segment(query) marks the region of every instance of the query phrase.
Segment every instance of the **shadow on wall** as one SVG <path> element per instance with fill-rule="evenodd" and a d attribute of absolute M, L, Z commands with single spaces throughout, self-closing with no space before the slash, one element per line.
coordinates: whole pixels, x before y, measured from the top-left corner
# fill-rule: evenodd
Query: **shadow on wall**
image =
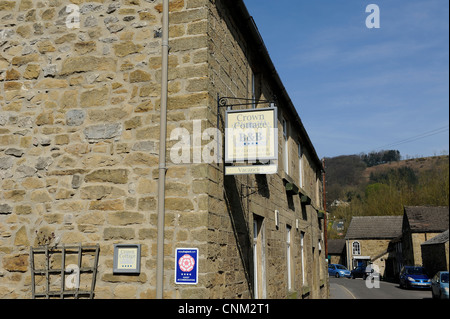
<path fill-rule="evenodd" d="M 233 230 L 234 235 L 239 252 L 247 282 L 251 295 L 253 295 L 253 259 L 251 239 L 251 234 L 245 217 L 245 213 L 241 195 L 240 195 L 236 184 L 236 180 L 234 176 L 225 176 L 224 183 L 224 188 L 226 204 Z"/>

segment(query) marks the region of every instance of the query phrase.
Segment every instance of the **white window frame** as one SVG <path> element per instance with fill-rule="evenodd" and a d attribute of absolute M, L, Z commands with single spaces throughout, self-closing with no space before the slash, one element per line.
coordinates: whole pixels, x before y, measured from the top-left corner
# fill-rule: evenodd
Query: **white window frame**
<path fill-rule="evenodd" d="M 254 73 L 252 71 L 252 79 L 251 77 L 252 84 L 251 82 L 252 88 L 252 108 L 255 109 L 256 107 L 256 77 Z"/>
<path fill-rule="evenodd" d="M 257 220 L 253 220 L 253 256 L 254 266 L 254 296 L 256 300 L 258 297 L 258 238 L 257 240 L 258 234 L 258 224 Z"/>
<path fill-rule="evenodd" d="M 301 260 L 302 278 L 302 285 L 305 285 L 305 268 L 304 251 L 304 241 L 305 233 L 303 232 L 301 232 L 300 246 L 301 250 Z"/>
<path fill-rule="evenodd" d="M 286 225 L 286 252 L 287 272 L 287 277 L 288 275 L 287 281 L 288 291 L 292 290 L 292 285 L 293 273 L 292 275 L 293 268 L 291 264 L 292 263 L 292 259 L 291 238 L 291 231 L 292 227 L 288 225 Z"/>
<path fill-rule="evenodd" d="M 359 242 L 360 241 L 354 241 L 352 244 L 352 255 L 355 256 L 360 256 L 361 254 L 361 246 Z"/>
<path fill-rule="evenodd" d="M 302 163 L 303 165 L 302 156 L 302 147 L 300 141 L 298 144 L 298 148 L 299 164 L 298 162 L 299 168 L 299 187 L 302 188 L 303 188 L 303 178 Z"/>
<path fill-rule="evenodd" d="M 316 171 L 316 202 L 319 207 L 320 205 L 320 172 L 318 171 Z"/>
<path fill-rule="evenodd" d="M 283 137 L 284 141 L 283 146 L 283 158 L 284 170 L 286 174 L 289 174 L 289 159 L 288 140 L 288 124 L 287 120 L 283 117 L 282 119 Z"/>
<path fill-rule="evenodd" d="M 264 237 L 263 226 L 264 220 L 260 218 L 253 218 L 253 256 L 254 278 L 254 299 L 263 299 L 266 297 L 265 280 L 265 265 L 264 242 Z"/>

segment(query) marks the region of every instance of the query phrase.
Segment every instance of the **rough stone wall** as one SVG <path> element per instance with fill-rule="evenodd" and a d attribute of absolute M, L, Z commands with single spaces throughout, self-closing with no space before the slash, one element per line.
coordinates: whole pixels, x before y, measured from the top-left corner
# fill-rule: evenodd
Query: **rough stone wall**
<path fill-rule="evenodd" d="M 326 266 L 320 229 L 316 211 L 322 206 L 320 202 L 313 201 L 313 206 L 300 204 L 300 195 L 290 195 L 286 193 L 282 160 L 282 136 L 281 116 L 286 106 L 278 105 L 279 110 L 278 127 L 279 149 L 278 173 L 273 175 L 257 176 L 223 176 L 223 165 L 210 167 L 211 179 L 209 190 L 209 226 L 208 241 L 215 244 L 209 246 L 210 251 L 209 256 L 214 285 L 211 286 L 215 297 L 236 298 L 250 298 L 254 289 L 253 256 L 253 221 L 256 216 L 263 219 L 265 285 L 263 298 L 327 298 Z M 217 95 L 247 98 L 252 97 L 252 72 L 257 81 L 256 89 L 257 99 L 264 100 L 273 98 L 273 88 L 270 76 L 266 74 L 263 67 L 254 64 L 256 52 L 252 52 L 238 28 L 228 16 L 223 1 L 215 1 L 215 5 L 210 5 L 210 17 L 208 33 L 210 87 L 211 100 Z M 311 167 L 312 160 L 308 159 L 309 154 L 305 152 L 304 177 L 311 187 L 306 188 L 310 197 L 315 199 L 320 188 L 316 188 L 316 168 Z M 293 124 L 291 129 L 289 143 L 293 171 L 291 179 L 298 185 L 298 164 L 297 148 L 294 140 L 300 134 Z M 291 256 L 293 260 L 293 282 L 291 292 L 287 288 L 286 226 L 291 226 Z M 305 232 L 304 261 L 301 260 L 300 243 L 301 232 Z M 301 262 L 304 263 L 306 282 L 302 285 Z M 279 211 L 280 216 L 279 227 L 275 226 L 275 210 Z M 318 244 L 320 239 L 323 251 L 320 256 Z M 212 112 L 216 114 L 217 108 L 212 107 Z M 300 222 L 296 229 L 296 220 Z M 224 110 L 220 110 L 223 117 Z M 228 265 L 224 269 L 221 265 Z"/>
<path fill-rule="evenodd" d="M 251 258 L 252 254 L 250 238 L 250 222 L 246 208 L 246 201 L 242 202 L 240 184 L 236 183 L 236 179 L 223 176 L 223 166 L 220 162 L 218 165 L 212 164 L 207 167 L 209 180 L 208 189 L 209 198 L 208 209 L 209 213 L 208 226 L 208 268 L 210 272 L 207 285 L 211 290 L 212 298 L 251 298 L 252 294 L 250 288 L 252 284 L 251 275 Z M 218 14 L 223 9 L 220 2 L 217 2 L 218 9 L 212 2 L 208 7 L 209 12 L 208 39 L 209 92 L 211 101 L 211 113 L 213 120 L 217 122 L 217 94 L 224 96 L 248 97 L 251 83 L 251 70 L 245 54 L 240 48 L 229 28 L 234 26 L 228 16 Z M 224 110 L 222 107 L 219 126 L 223 129 L 223 122 Z"/>
<path fill-rule="evenodd" d="M 422 265 L 423 262 L 422 257 L 422 251 L 421 244 L 428 240 L 429 240 L 436 236 L 440 234 L 441 233 L 413 233 L 411 234 L 412 240 L 412 250 L 410 254 L 412 254 L 413 258 L 413 264 L 411 265 Z"/>
<path fill-rule="evenodd" d="M 161 59 L 161 2 L 153 0 L 28 0 L 0 1 L 0 298 L 31 298 L 29 254 L 30 246 L 62 244 L 100 244 L 100 255 L 95 298 L 155 298 L 156 241 Z M 165 298 L 251 298 L 253 289 L 252 228 L 254 214 L 264 218 L 266 289 L 266 298 L 326 297 L 326 289 L 321 288 L 326 277 L 326 265 L 318 247 L 321 231 L 317 217 L 320 201 L 303 206 L 298 195 L 288 196 L 285 191 L 281 166 L 277 175 L 224 177 L 222 164 L 191 163 L 200 150 L 190 146 L 190 163 L 175 164 L 171 160 L 170 150 L 177 142 L 168 140 L 166 187 L 165 251 Z M 216 94 L 223 96 L 250 97 L 252 70 L 250 66 L 251 55 L 232 20 L 223 13 L 220 1 L 196 0 L 172 0 L 170 7 L 168 138 L 175 129 L 186 129 L 191 135 L 196 128 L 216 127 Z M 197 247 L 200 253 L 199 286 L 174 286 L 174 250 L 178 247 Z M 115 243 L 142 244 L 140 276 L 113 275 L 113 247 Z M 292 227 L 292 254 L 295 265 L 293 291 L 287 291 L 286 258 L 286 224 Z M 311 198 L 321 193 L 316 186 L 316 171 L 306 151 L 304 159 L 305 188 Z M 258 74 L 260 99 L 272 98 L 269 77 Z M 76 5 L 80 14 L 80 27 L 69 28 L 66 23 L 71 13 L 66 11 L 67 5 Z M 304 261 L 300 257 L 300 233 L 305 232 Z M 280 210 L 280 226 L 275 228 L 274 210 Z M 306 284 L 301 283 L 301 262 L 305 265 Z M 295 143 L 291 143 L 293 167 L 296 153 Z"/>
<path fill-rule="evenodd" d="M 386 260 L 388 256 L 387 250 L 390 242 L 390 240 L 378 239 L 372 239 L 370 240 L 357 240 L 360 244 L 361 250 L 361 256 L 369 256 L 372 258 L 378 256 L 384 252 L 386 253 L 373 262 L 378 268 L 382 276 L 385 276 L 386 264 Z M 354 241 L 350 241 L 350 248 L 352 244 Z M 352 254 L 352 249 L 350 249 L 350 254 Z"/>
<path fill-rule="evenodd" d="M 448 241 L 443 244 L 444 247 L 443 248 L 445 256 L 442 257 L 445 258 L 445 263 L 443 263 L 444 268 L 443 269 L 448 271 L 450 266 L 449 251 L 449 243 Z"/>
<path fill-rule="evenodd" d="M 421 253 L 423 265 L 427 271 L 429 276 L 432 277 L 439 271 L 449 270 L 449 245 L 448 241 L 444 243 L 429 245 L 425 245 L 421 246 Z"/>
<path fill-rule="evenodd" d="M 373 239 L 369 240 L 358 240 L 360 244 L 361 250 L 361 255 L 364 256 L 369 256 L 374 257 L 378 255 L 387 250 L 390 240 L 376 239 Z"/>
<path fill-rule="evenodd" d="M 96 0 L 1 1 L 0 6 L 0 260 L 0 298 L 30 298 L 29 246 L 55 242 L 54 238 L 60 237 L 60 243 L 100 244 L 101 250 L 96 291 L 96 298 L 146 298 L 155 296 L 156 209 L 161 61 L 161 2 L 152 0 Z M 193 0 L 174 0 L 171 5 L 168 135 L 176 127 L 192 128 L 192 119 L 206 119 L 207 94 L 206 37 L 207 12 L 204 7 L 205 1 Z M 197 180 L 203 178 L 203 172 L 196 166 L 174 166 L 169 164 L 167 174 L 166 225 L 167 297 L 184 297 L 183 293 L 173 289 L 173 248 L 187 243 L 199 246 L 205 226 L 207 196 L 199 194 L 205 191 Z M 112 275 L 112 248 L 114 243 L 142 243 L 141 273 L 138 277 Z M 80 14 L 79 28 L 68 28 L 66 6 L 76 4 Z"/>

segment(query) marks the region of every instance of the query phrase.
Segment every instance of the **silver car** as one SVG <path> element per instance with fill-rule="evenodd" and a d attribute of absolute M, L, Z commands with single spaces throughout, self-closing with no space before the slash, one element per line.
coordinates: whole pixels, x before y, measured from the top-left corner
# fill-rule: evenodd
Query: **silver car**
<path fill-rule="evenodd" d="M 447 271 L 439 271 L 433 278 L 431 282 L 431 286 L 432 294 L 433 299 L 437 298 L 440 299 L 449 299 L 449 272 Z"/>

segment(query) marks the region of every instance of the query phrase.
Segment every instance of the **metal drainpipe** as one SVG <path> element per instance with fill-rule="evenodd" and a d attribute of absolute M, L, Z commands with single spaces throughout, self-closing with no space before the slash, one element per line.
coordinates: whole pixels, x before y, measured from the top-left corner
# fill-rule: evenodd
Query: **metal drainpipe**
<path fill-rule="evenodd" d="M 163 15 L 162 38 L 162 69 L 161 92 L 160 115 L 159 168 L 158 193 L 158 222 L 157 226 L 158 230 L 157 235 L 157 272 L 156 277 L 157 281 L 156 286 L 156 299 L 163 299 L 164 262 L 164 228 L 165 206 L 165 177 L 167 168 L 166 167 L 166 144 L 167 122 L 168 79 L 168 65 L 169 43 L 169 0 L 163 0 Z"/>

